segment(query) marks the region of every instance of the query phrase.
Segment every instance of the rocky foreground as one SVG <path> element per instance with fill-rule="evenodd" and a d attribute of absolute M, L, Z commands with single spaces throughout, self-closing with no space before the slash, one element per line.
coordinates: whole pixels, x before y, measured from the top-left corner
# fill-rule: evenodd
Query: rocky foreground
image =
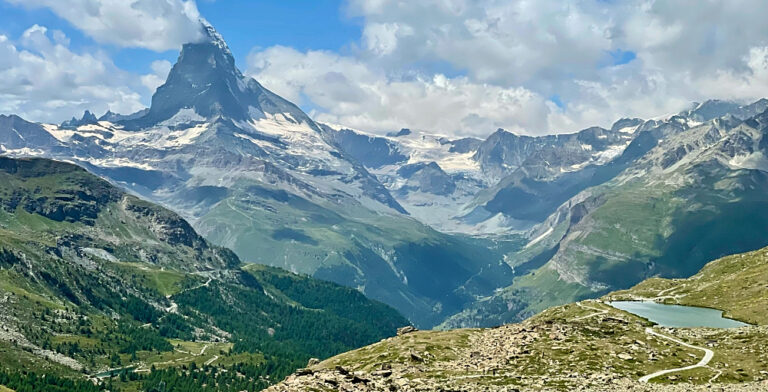
<path fill-rule="evenodd" d="M 676 385 L 663 385 L 645 384 L 629 379 L 614 379 L 609 375 L 594 375 L 583 380 L 583 384 L 572 387 L 547 387 L 540 385 L 549 380 L 542 380 L 539 385 L 521 386 L 503 386 L 465 385 L 460 387 L 441 385 L 433 380 L 414 379 L 410 380 L 396 376 L 386 376 L 387 372 L 368 378 L 366 374 L 353 374 L 343 370 L 326 370 L 307 375 L 293 375 L 280 384 L 266 391 L 274 392 L 319 391 L 361 392 L 397 391 L 408 392 L 481 392 L 493 391 L 504 392 L 542 391 L 557 391 L 568 390 L 573 391 L 616 392 L 620 391 L 633 392 L 686 392 L 690 391 L 727 392 L 761 392 L 768 391 L 768 381 L 751 383 L 729 384 L 716 384 L 696 385 L 684 383 Z"/>
<path fill-rule="evenodd" d="M 705 352 L 678 344 L 671 340 L 647 333 L 648 322 L 599 302 L 586 302 L 552 309 L 524 323 L 483 330 L 429 331 L 413 331 L 352 352 L 335 357 L 321 363 L 314 362 L 267 391 L 272 392 L 305 391 L 400 391 L 404 392 L 419 391 L 590 391 L 768 391 L 768 356 L 762 348 L 768 337 L 768 329 L 764 327 L 750 327 L 733 330 L 693 329 L 689 330 L 653 329 L 665 336 L 684 341 L 694 346 L 710 348 L 715 354 L 713 360 L 705 366 L 657 377 L 644 384 L 638 378 L 663 370 L 697 366 Z"/>

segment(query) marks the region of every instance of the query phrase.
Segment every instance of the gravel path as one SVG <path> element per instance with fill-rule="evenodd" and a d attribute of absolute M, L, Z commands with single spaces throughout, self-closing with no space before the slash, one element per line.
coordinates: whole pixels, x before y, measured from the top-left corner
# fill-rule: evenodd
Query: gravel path
<path fill-rule="evenodd" d="M 705 354 L 701 361 L 697 364 L 681 368 L 668 369 L 656 372 L 652 374 L 641 377 L 638 381 L 645 383 L 649 382 L 651 379 L 671 373 L 695 369 L 707 366 L 714 356 L 714 352 L 708 349 L 688 344 L 680 340 L 657 332 L 651 328 L 646 328 L 646 333 L 665 339 L 686 347 L 698 350 L 703 351 Z"/>

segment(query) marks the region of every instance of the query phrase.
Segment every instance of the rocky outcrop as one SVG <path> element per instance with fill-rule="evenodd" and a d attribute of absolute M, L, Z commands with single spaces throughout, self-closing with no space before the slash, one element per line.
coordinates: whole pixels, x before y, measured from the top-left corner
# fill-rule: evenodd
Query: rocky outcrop
<path fill-rule="evenodd" d="M 73 117 L 71 120 L 63 122 L 61 125 L 62 128 L 67 128 L 74 129 L 80 126 L 86 125 L 97 124 L 98 120 L 96 116 L 92 113 L 90 111 L 86 110 L 81 118 L 82 119 L 78 119 Z"/>
<path fill-rule="evenodd" d="M 417 332 L 419 330 L 412 326 L 405 326 L 407 327 L 398 328 L 397 331 L 397 336 L 400 336 L 405 335 L 411 333 Z"/>
<path fill-rule="evenodd" d="M 172 245 L 184 245 L 192 248 L 207 249 L 209 244 L 195 231 L 189 223 L 178 215 L 169 211 L 165 210 L 146 202 L 131 198 L 126 198 L 123 203 L 125 210 L 134 215 L 137 219 L 144 220 L 154 233 L 162 240 Z"/>

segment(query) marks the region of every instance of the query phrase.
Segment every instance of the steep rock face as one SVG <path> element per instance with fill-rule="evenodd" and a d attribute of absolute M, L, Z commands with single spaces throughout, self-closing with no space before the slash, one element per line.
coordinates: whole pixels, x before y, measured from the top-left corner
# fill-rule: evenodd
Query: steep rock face
<path fill-rule="evenodd" d="M 0 202 L 5 210 L 12 213 L 20 208 L 31 214 L 38 214 L 52 220 L 60 222 L 79 222 L 93 226 L 99 214 L 106 205 L 118 201 L 121 197 L 121 193 L 104 180 L 90 181 L 79 176 L 83 170 L 72 165 L 66 165 L 51 161 L 41 160 L 30 160 L 22 161 L 0 157 L 0 173 L 17 177 L 30 184 L 37 184 L 33 189 L 22 186 L 16 186 L 11 189 L 5 189 Z M 67 180 L 59 186 L 55 193 L 47 192 L 43 185 L 52 174 L 62 176 Z M 9 182 L 15 184 L 14 178 L 5 177 Z"/>
<path fill-rule="evenodd" d="M 475 151 L 479 148 L 483 141 L 479 139 L 475 138 L 463 138 L 456 140 L 450 140 L 449 143 L 452 147 L 448 151 L 452 153 L 465 154 L 470 153 Z"/>
<path fill-rule="evenodd" d="M 437 195 L 451 195 L 456 189 L 456 185 L 453 180 L 439 165 L 434 162 L 428 163 L 419 163 L 403 166 L 397 172 L 400 176 L 408 180 L 405 186 L 399 189 L 402 192 L 408 192 L 409 189 L 414 189 L 425 193 L 429 193 Z"/>
<path fill-rule="evenodd" d="M 99 120 L 98 120 L 94 114 L 87 110 L 86 110 L 81 118 L 79 119 L 73 117 L 71 120 L 63 122 L 61 125 L 62 128 L 70 128 L 74 129 L 80 126 L 88 125 L 97 124 Z"/>
<path fill-rule="evenodd" d="M 148 203 L 134 202 L 124 204 L 125 211 L 131 213 L 134 217 L 148 222 L 151 226 L 154 233 L 162 240 L 172 245 L 183 245 L 191 248 L 202 249 L 208 249 L 208 244 L 203 238 L 199 236 L 188 222 L 179 216 L 166 210 L 158 209 Z"/>
<path fill-rule="evenodd" d="M 383 166 L 407 162 L 408 157 L 400 152 L 396 144 L 384 138 L 360 134 L 348 129 L 342 129 L 337 132 L 332 131 L 328 132 L 329 138 L 343 151 L 368 168 L 377 169 Z M 397 134 L 403 136 L 408 134 L 403 135 Z"/>
<path fill-rule="evenodd" d="M 97 120 L 108 122 L 115 123 L 133 120 L 146 116 L 149 111 L 149 108 L 146 108 L 134 113 L 127 115 L 118 114 L 110 111 L 108 111 L 102 116 Z"/>
<path fill-rule="evenodd" d="M 622 156 L 627 156 L 635 139 L 641 134 L 642 123 L 635 120 L 620 120 L 609 130 L 598 128 L 590 128 L 574 134 L 549 136 L 534 139 L 519 136 L 502 131 L 497 132 L 492 143 L 487 140 L 475 156 L 490 172 L 504 176 L 498 183 L 479 193 L 469 206 L 465 219 L 473 219 L 499 216 L 519 222 L 520 228 L 529 228 L 534 224 L 542 221 L 561 204 L 581 191 L 609 179 L 629 164 L 630 160 L 619 161 Z"/>
<path fill-rule="evenodd" d="M 28 148 L 47 149 L 56 149 L 61 147 L 61 143 L 49 133 L 46 130 L 42 125 L 29 122 L 15 115 L 0 115 L 0 147 L 0 151 L 3 151 Z"/>
<path fill-rule="evenodd" d="M 681 116 L 686 117 L 698 122 L 704 122 L 712 120 L 733 112 L 739 109 L 741 105 L 735 102 L 718 100 L 709 100 L 702 103 L 695 103 L 692 109 L 682 112 Z"/>
<path fill-rule="evenodd" d="M 186 114 L 188 118 L 177 118 L 178 121 L 186 120 L 191 122 L 200 121 L 197 116 L 207 119 L 222 117 L 237 121 L 246 121 L 264 118 L 269 114 L 290 114 L 296 122 L 311 122 L 305 114 L 294 105 L 271 92 L 252 79 L 244 77 L 236 67 L 234 58 L 223 39 L 210 25 L 204 24 L 205 38 L 202 42 L 185 44 L 178 60 L 172 69 L 165 84 L 161 86 L 153 96 L 152 103 L 149 111 L 145 117 L 126 123 L 128 127 L 139 125 L 145 127 L 159 124 L 176 116 L 182 116 Z"/>
<path fill-rule="evenodd" d="M 485 171 L 501 178 L 520 169 L 527 170 L 532 178 L 547 178 L 558 175 L 562 172 L 575 171 L 590 163 L 604 163 L 612 159 L 621 152 L 633 138 L 634 128 L 613 131 L 595 127 L 583 130 L 574 134 L 545 136 L 537 138 L 517 135 L 501 130 L 490 136 L 479 148 L 475 157 Z"/>

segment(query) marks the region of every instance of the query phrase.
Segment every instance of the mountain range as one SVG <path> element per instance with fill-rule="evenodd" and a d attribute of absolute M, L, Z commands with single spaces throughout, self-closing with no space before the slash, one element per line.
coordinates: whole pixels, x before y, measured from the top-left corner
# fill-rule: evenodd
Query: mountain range
<path fill-rule="evenodd" d="M 32 123 L 13 115 L 0 117 L 0 151 L 10 157 L 45 157 L 74 163 L 137 196 L 181 214 L 207 241 L 231 249 L 243 261 L 273 266 L 347 286 L 394 307 L 418 327 L 488 326 L 522 320 L 551 306 L 627 288 L 651 276 L 684 277 L 694 274 L 710 259 L 768 245 L 762 233 L 768 226 L 765 206 L 768 99 L 746 104 L 715 100 L 693 105 L 689 110 L 655 119 L 620 119 L 609 129 L 593 127 L 575 133 L 534 137 L 498 130 L 485 139 L 447 137 L 408 129 L 377 135 L 332 124 L 317 123 L 296 106 L 240 72 L 222 36 L 204 23 L 205 41 L 185 44 L 164 85 L 157 89 L 149 109 L 130 115 L 107 114 L 97 119 L 91 112 L 60 125 Z"/>
<path fill-rule="evenodd" d="M 205 41 L 185 45 L 165 84 L 156 91 L 150 110 L 124 117 L 109 113 L 97 121 L 91 113 L 62 125 L 34 124 L 15 116 L 0 117 L 0 147 L 6 156 L 39 156 L 68 161 L 79 165 L 142 198 L 156 202 L 184 216 L 207 240 L 233 250 L 242 260 L 279 267 L 356 288 L 368 296 L 392 305 L 421 327 L 434 326 L 475 300 L 511 283 L 513 269 L 501 261 L 506 249 L 517 247 L 520 240 L 479 238 L 444 234 L 411 217 L 373 173 L 336 144 L 328 128 L 313 121 L 296 106 L 269 91 L 254 80 L 241 75 L 224 40 L 207 24 Z"/>

